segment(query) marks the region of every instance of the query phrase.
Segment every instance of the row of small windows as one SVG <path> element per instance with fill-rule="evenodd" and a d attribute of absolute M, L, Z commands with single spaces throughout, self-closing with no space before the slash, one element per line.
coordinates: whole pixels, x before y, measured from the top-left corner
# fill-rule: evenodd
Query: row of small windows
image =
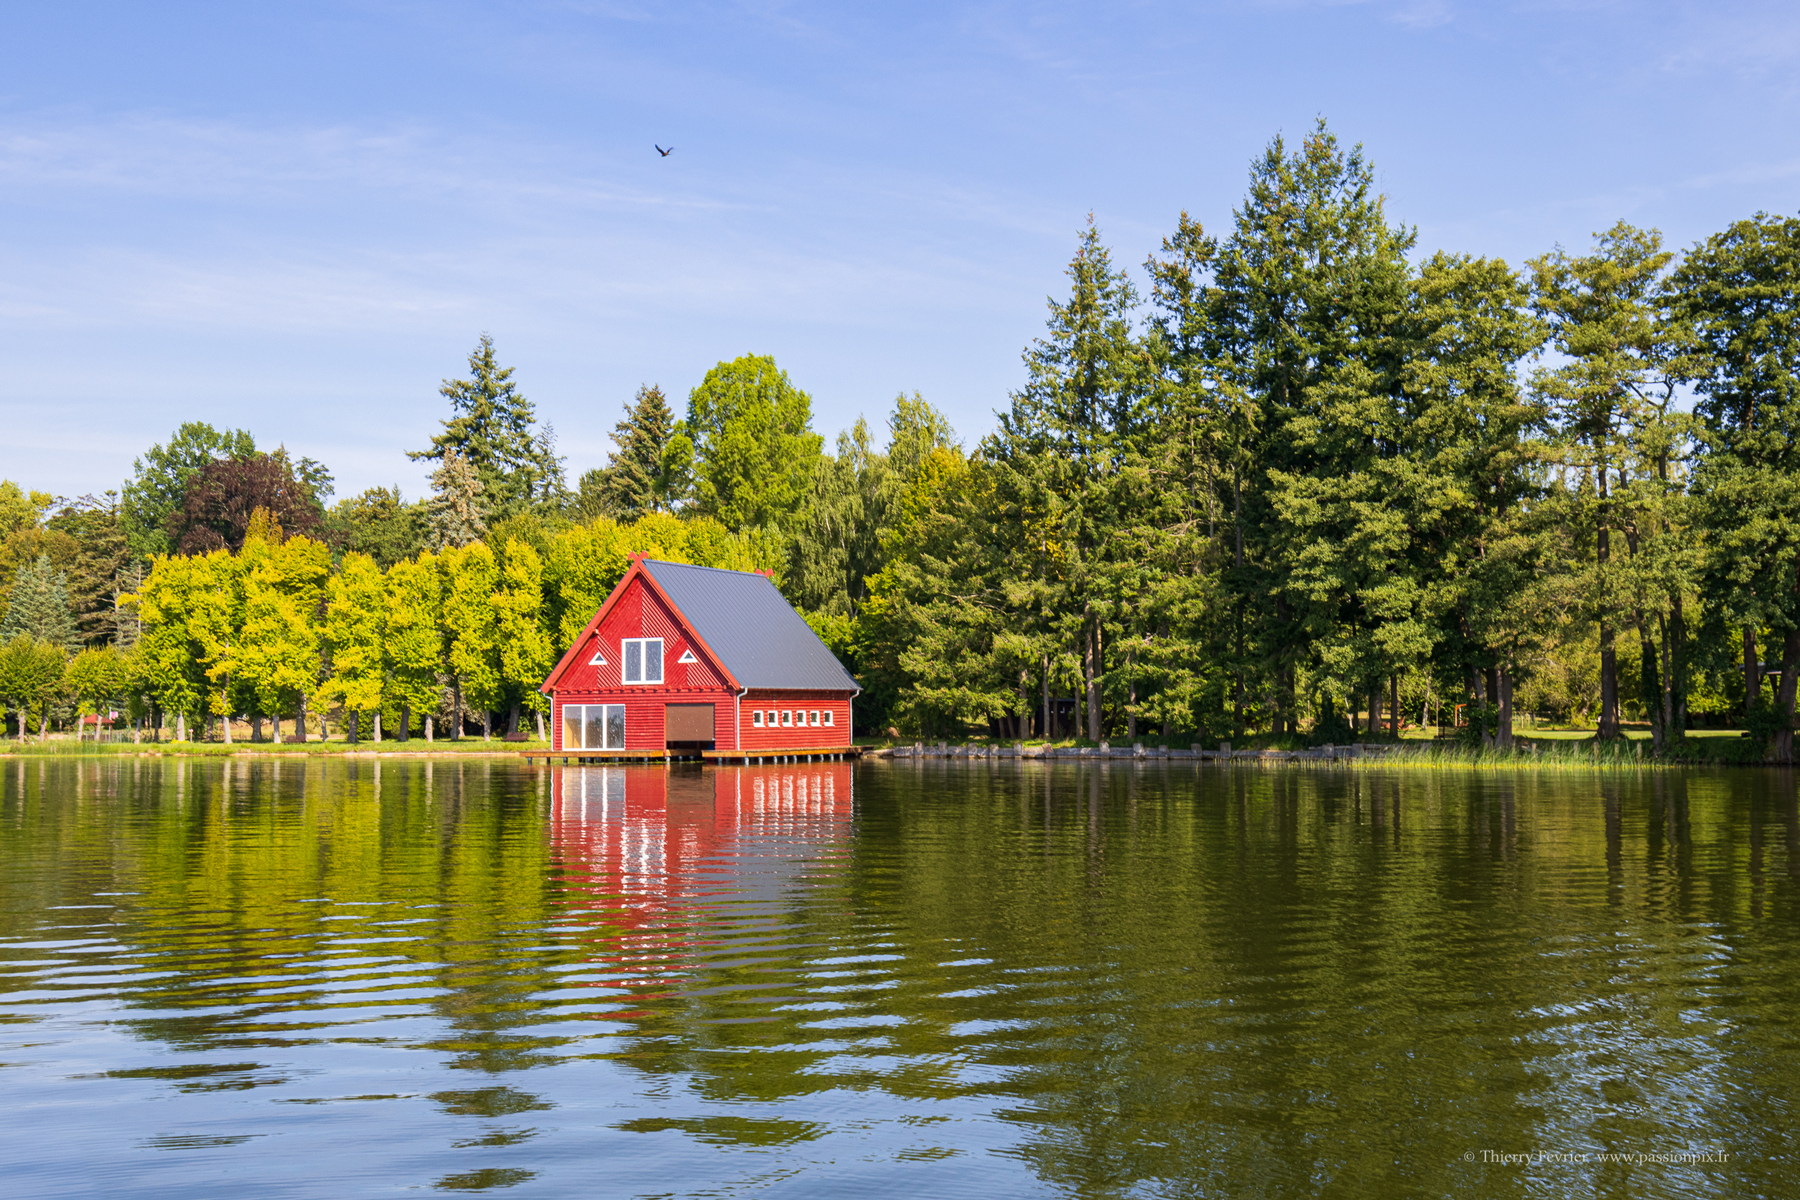
<path fill-rule="evenodd" d="M 754 727 L 834 726 L 834 713 L 830 710 L 752 710 L 752 723 Z"/>

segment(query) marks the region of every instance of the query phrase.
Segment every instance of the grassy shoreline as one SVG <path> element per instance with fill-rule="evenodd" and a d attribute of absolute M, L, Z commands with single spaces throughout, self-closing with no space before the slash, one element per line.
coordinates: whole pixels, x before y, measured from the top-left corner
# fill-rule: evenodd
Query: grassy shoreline
<path fill-rule="evenodd" d="M 513 758 L 527 751 L 541 753 L 549 748 L 544 741 L 515 742 L 485 741 L 478 738 L 429 742 L 416 738 L 403 742 L 391 740 L 350 743 L 341 740 L 273 743 L 161 742 L 127 743 L 93 743 L 59 739 L 41 743 L 9 741 L 0 745 L 0 758 L 71 757 L 182 757 L 205 758 L 236 757 L 316 757 Z"/>

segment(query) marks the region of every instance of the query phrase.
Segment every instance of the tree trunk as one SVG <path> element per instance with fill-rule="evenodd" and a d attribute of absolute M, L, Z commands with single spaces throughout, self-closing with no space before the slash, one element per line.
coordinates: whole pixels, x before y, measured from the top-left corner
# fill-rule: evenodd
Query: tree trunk
<path fill-rule="evenodd" d="M 185 742 L 187 739 L 187 734 L 185 722 L 185 713 L 177 713 L 176 733 L 175 738 L 177 742 Z"/>
<path fill-rule="evenodd" d="M 262 732 L 262 715 L 259 713 L 253 713 L 251 719 L 252 731 L 251 744 L 259 744 L 263 741 Z"/>
<path fill-rule="evenodd" d="M 1089 740 L 1097 743 L 1101 740 L 1100 727 L 1098 664 L 1099 651 L 1097 621 L 1090 615 L 1083 632 L 1083 675 L 1086 712 L 1087 736 Z"/>
<path fill-rule="evenodd" d="M 372 726 L 372 739 L 375 744 L 380 744 L 382 741 L 382 711 L 378 709 L 373 711 Z"/>
<path fill-rule="evenodd" d="M 1774 739 L 1771 756 L 1776 762 L 1789 763 L 1794 762 L 1793 745 L 1793 719 L 1795 711 L 1797 685 L 1800 681 L 1796 674 L 1800 671 L 1800 627 L 1791 627 L 1783 634 L 1782 667 L 1776 702 L 1777 710 L 1781 723 Z"/>
<path fill-rule="evenodd" d="M 272 737 L 274 744 L 282 744 L 281 718 L 278 711 L 271 715 L 271 719 Z"/>
<path fill-rule="evenodd" d="M 492 711 L 484 707 L 481 714 L 483 731 L 483 741 L 490 741 L 492 734 Z"/>
<path fill-rule="evenodd" d="M 41 744 L 47 741 L 48 711 L 50 706 L 47 700 L 43 705 L 41 712 L 40 719 L 39 742 Z"/>
<path fill-rule="evenodd" d="M 545 736 L 544 717 L 541 711 L 534 710 L 533 714 L 535 722 L 537 739 L 541 741 L 545 740 Z"/>
<path fill-rule="evenodd" d="M 222 707 L 225 711 L 221 715 L 223 730 L 223 743 L 227 745 L 233 744 L 233 740 L 231 724 L 231 715 L 229 711 L 229 684 L 221 693 Z"/>
<path fill-rule="evenodd" d="M 432 743 L 434 739 L 434 716 L 428 712 L 423 719 L 423 727 L 424 737 L 428 744 Z"/>
<path fill-rule="evenodd" d="M 307 724 L 307 695 L 303 692 L 298 694 L 295 728 L 295 740 L 302 743 L 306 742 L 308 737 Z"/>
<path fill-rule="evenodd" d="M 509 736 L 516 734 L 518 730 L 520 706 L 516 701 L 511 704 L 509 712 L 506 733 Z"/>
<path fill-rule="evenodd" d="M 1669 623 L 1659 613 L 1658 624 L 1661 657 L 1660 700 L 1661 715 L 1658 754 L 1666 754 L 1672 741 L 1678 736 L 1675 731 L 1675 702 L 1671 656 Z"/>
<path fill-rule="evenodd" d="M 360 744 L 360 713 L 346 708 L 344 711 L 347 722 L 347 728 L 348 732 L 346 740 L 349 744 Z"/>
<path fill-rule="evenodd" d="M 1670 718 L 1671 737 L 1678 743 L 1685 740 L 1687 732 L 1687 684 L 1689 665 L 1683 598 L 1678 594 L 1674 598 L 1672 612 L 1665 641 L 1673 645 L 1666 660 L 1668 668 L 1665 673 L 1671 691 Z"/>
<path fill-rule="evenodd" d="M 1138 723 L 1136 710 L 1137 696 L 1135 675 L 1132 659 L 1128 655 L 1126 667 L 1128 673 L 1127 716 L 1127 740 L 1134 743 L 1137 737 Z"/>
<path fill-rule="evenodd" d="M 1600 711 L 1597 728 L 1597 740 L 1615 740 L 1619 735 L 1619 708 L 1617 664 L 1613 627 L 1604 613 L 1599 623 L 1600 665 Z M 1597 473 L 1599 510 L 1596 534 L 1596 560 L 1603 573 L 1610 558 L 1610 534 L 1607 525 L 1608 473 L 1603 463 Z"/>
<path fill-rule="evenodd" d="M 1761 697 L 1761 671 L 1755 630 L 1747 625 L 1743 631 L 1742 649 L 1743 653 L 1743 673 L 1745 692 L 1744 720 L 1747 727 L 1752 711 Z"/>
<path fill-rule="evenodd" d="M 397 740 L 402 743 L 410 741 L 411 710 L 410 701 L 403 701 L 401 707 L 401 717 L 402 723 L 397 736 Z"/>
<path fill-rule="evenodd" d="M 1380 731 L 1382 701 L 1378 682 L 1371 682 L 1368 688 L 1368 706 L 1366 731 L 1369 736 L 1377 736 Z"/>
<path fill-rule="evenodd" d="M 1391 674 L 1389 678 L 1389 712 L 1390 734 L 1398 742 L 1401 731 L 1401 719 L 1397 683 L 1397 674 Z"/>
<path fill-rule="evenodd" d="M 1043 703 L 1042 724 L 1039 731 L 1040 739 L 1047 741 L 1051 740 L 1051 717 L 1050 672 L 1049 657 L 1046 653 L 1043 657 L 1042 695 Z"/>
<path fill-rule="evenodd" d="M 1234 737 L 1241 742 L 1245 735 L 1244 620 L 1244 601 L 1240 593 L 1235 604 Z M 1242 571 L 1244 559 L 1244 543 L 1242 525 L 1242 503 L 1241 480 L 1238 466 L 1234 461 L 1233 468 L 1234 511 L 1233 517 L 1235 546 L 1234 563 L 1238 577 L 1234 582 L 1234 591 L 1242 587 Z"/>
<path fill-rule="evenodd" d="M 463 711 L 460 678 L 455 678 L 452 683 L 452 741 L 461 741 L 463 734 Z"/>
<path fill-rule="evenodd" d="M 1508 667 L 1502 663 L 1494 673 L 1497 709 L 1496 747 L 1509 752 L 1514 747 L 1513 730 L 1512 678 Z"/>

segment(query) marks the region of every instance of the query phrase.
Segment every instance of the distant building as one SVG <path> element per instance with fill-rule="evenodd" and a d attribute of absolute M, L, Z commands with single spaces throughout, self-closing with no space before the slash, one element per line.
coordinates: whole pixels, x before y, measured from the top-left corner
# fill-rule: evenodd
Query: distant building
<path fill-rule="evenodd" d="M 850 747 L 852 740 L 851 703 L 861 688 L 766 575 L 635 558 L 625 575 L 539 689 L 552 698 L 553 748 L 555 753 L 701 751 L 780 753 Z"/>

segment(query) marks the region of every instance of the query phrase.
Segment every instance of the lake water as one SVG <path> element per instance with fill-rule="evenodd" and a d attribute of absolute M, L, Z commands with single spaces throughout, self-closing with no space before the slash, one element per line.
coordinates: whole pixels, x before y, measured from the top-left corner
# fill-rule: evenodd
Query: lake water
<path fill-rule="evenodd" d="M 918 761 L 745 768 L 531 768 L 489 760 L 0 760 L 0 1179 L 8 1196 L 339 1197 L 503 1188 L 510 1196 L 1800 1196 L 1793 1144 L 1800 1083 L 1800 814 L 1788 772 L 1549 774 Z"/>

